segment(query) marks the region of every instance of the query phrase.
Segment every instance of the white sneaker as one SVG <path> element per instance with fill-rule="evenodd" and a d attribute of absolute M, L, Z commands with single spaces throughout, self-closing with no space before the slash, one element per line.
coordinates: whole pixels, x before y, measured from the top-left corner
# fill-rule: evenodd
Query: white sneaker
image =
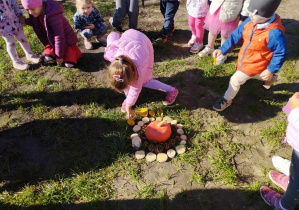
<path fill-rule="evenodd" d="M 195 44 L 196 40 L 196 39 L 195 35 L 192 35 L 191 38 L 188 43 L 188 46 L 193 46 Z"/>
<path fill-rule="evenodd" d="M 291 161 L 287 159 L 285 159 L 279 156 L 273 156 L 272 159 L 273 166 L 278 170 L 287 176 L 289 176 L 289 173 Z"/>
<path fill-rule="evenodd" d="M 36 64 L 41 62 L 41 58 L 40 58 L 34 54 L 29 54 L 31 55 L 26 56 L 27 60 L 32 63 Z"/>
<path fill-rule="evenodd" d="M 190 50 L 191 53 L 198 53 L 200 49 L 201 50 L 203 48 L 203 44 L 201 43 L 195 42 L 193 46 Z"/>
<path fill-rule="evenodd" d="M 222 65 L 227 59 L 227 55 L 221 55 L 217 57 L 216 60 L 216 65 Z"/>
<path fill-rule="evenodd" d="M 209 47 L 206 45 L 204 49 L 197 54 L 201 57 L 204 57 L 208 55 L 213 53 L 214 51 L 214 49 Z"/>
<path fill-rule="evenodd" d="M 28 64 L 24 63 L 20 60 L 19 61 L 13 62 L 13 67 L 16 69 L 21 70 L 25 70 L 29 68 L 30 66 Z"/>
<path fill-rule="evenodd" d="M 269 89 L 270 89 L 270 88 L 275 81 L 276 83 L 278 76 L 277 75 L 273 75 L 270 81 L 265 81 L 263 86 L 265 87 L 263 88 Z"/>

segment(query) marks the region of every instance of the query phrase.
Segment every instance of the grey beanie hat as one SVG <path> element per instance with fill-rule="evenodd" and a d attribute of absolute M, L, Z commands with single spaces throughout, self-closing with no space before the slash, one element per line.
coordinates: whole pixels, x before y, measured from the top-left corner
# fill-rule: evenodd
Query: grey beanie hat
<path fill-rule="evenodd" d="M 247 7 L 248 12 L 249 12 L 259 17 L 264 18 L 271 18 L 271 17 L 274 13 L 278 7 L 281 1 L 282 0 L 250 0 L 250 2 L 248 8 Z"/>

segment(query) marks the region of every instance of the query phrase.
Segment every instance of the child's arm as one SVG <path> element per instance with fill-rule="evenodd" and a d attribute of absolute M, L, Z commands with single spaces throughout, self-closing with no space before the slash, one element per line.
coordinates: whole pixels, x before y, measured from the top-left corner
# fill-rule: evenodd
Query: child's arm
<path fill-rule="evenodd" d="M 50 30 L 52 30 L 54 37 L 54 42 L 55 48 L 54 46 L 55 51 L 55 55 L 59 58 L 63 58 L 65 51 L 65 43 L 64 28 L 62 16 L 64 15 L 60 14 L 51 17 L 51 21 L 47 21 L 47 25 L 48 25 Z"/>
<path fill-rule="evenodd" d="M 97 28 L 101 28 L 104 21 L 98 10 L 94 8 L 94 10 L 93 10 L 95 14 L 95 18 L 94 16 L 95 20 L 95 22 L 93 23 L 96 29 Z"/>
<path fill-rule="evenodd" d="M 82 27 L 83 29 L 82 24 L 80 18 L 77 14 L 76 12 L 74 16 L 73 15 L 74 27 L 76 32 L 80 32 L 83 30 Z"/>
<path fill-rule="evenodd" d="M 285 37 L 283 33 L 280 29 L 274 29 L 269 31 L 269 36 L 268 48 L 273 52 L 273 56 L 271 60 L 269 66 L 268 64 L 267 68 L 271 73 L 276 73 L 281 67 L 285 61 L 287 57 L 287 51 L 286 46 L 287 42 Z"/>
<path fill-rule="evenodd" d="M 245 24 L 247 24 L 250 20 L 250 18 L 247 18 L 243 23 L 234 30 L 230 36 L 219 49 L 220 49 L 223 55 L 225 55 L 233 50 L 242 38 L 242 36 Z"/>

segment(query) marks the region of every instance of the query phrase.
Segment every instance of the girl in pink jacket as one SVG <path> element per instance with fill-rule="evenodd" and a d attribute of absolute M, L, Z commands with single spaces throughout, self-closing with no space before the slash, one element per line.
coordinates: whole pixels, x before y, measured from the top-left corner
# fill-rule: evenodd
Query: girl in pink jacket
<path fill-rule="evenodd" d="M 290 112 L 288 116 L 288 123 L 285 140 L 293 147 L 293 150 L 291 162 L 289 169 L 289 173 L 282 171 L 285 174 L 282 174 L 276 171 L 272 170 L 269 172 L 269 176 L 272 181 L 277 185 L 286 191 L 283 196 L 267 187 L 262 186 L 260 190 L 261 191 L 261 195 L 265 202 L 273 208 L 277 210 L 294 209 L 299 202 L 299 93 L 297 92 L 290 98 L 289 103 L 285 106 L 283 110 L 288 114 L 288 109 L 290 109 Z M 282 163 L 287 161 L 281 161 Z M 286 168 L 281 166 L 280 168 Z M 284 175 L 289 174 L 290 176 Z M 273 162 L 275 166 L 275 162 L 273 161 Z"/>
<path fill-rule="evenodd" d="M 107 46 L 105 50 L 104 58 L 112 63 L 108 66 L 109 77 L 112 87 L 118 91 L 125 92 L 126 98 L 122 104 L 121 112 L 127 112 L 127 119 L 133 117 L 133 112 L 131 108 L 136 102 L 143 86 L 145 87 L 166 92 L 166 97 L 162 104 L 169 105 L 174 103 L 179 91 L 174 87 L 165 84 L 153 79 L 152 75 L 154 60 L 154 52 L 152 44 L 148 37 L 142 33 L 133 29 L 130 29 L 123 33 L 121 37 L 117 32 L 111 32 L 107 38 Z"/>

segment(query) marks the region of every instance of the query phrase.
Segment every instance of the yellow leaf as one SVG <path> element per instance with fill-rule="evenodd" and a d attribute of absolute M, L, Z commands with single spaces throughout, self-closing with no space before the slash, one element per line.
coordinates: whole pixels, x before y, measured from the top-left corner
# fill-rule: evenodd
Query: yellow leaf
<path fill-rule="evenodd" d="M 135 109 L 135 113 L 139 114 L 139 115 L 144 117 L 148 116 L 148 109 L 146 108 L 142 108 L 140 109 Z"/>
<path fill-rule="evenodd" d="M 130 118 L 132 119 L 128 119 L 127 122 L 130 126 L 136 125 L 135 124 L 134 118 Z"/>
<path fill-rule="evenodd" d="M 155 111 L 151 110 L 150 112 L 149 110 L 149 114 L 151 117 L 155 116 Z"/>
<path fill-rule="evenodd" d="M 163 110 L 161 109 L 157 111 L 158 116 L 162 117 L 163 115 Z"/>

